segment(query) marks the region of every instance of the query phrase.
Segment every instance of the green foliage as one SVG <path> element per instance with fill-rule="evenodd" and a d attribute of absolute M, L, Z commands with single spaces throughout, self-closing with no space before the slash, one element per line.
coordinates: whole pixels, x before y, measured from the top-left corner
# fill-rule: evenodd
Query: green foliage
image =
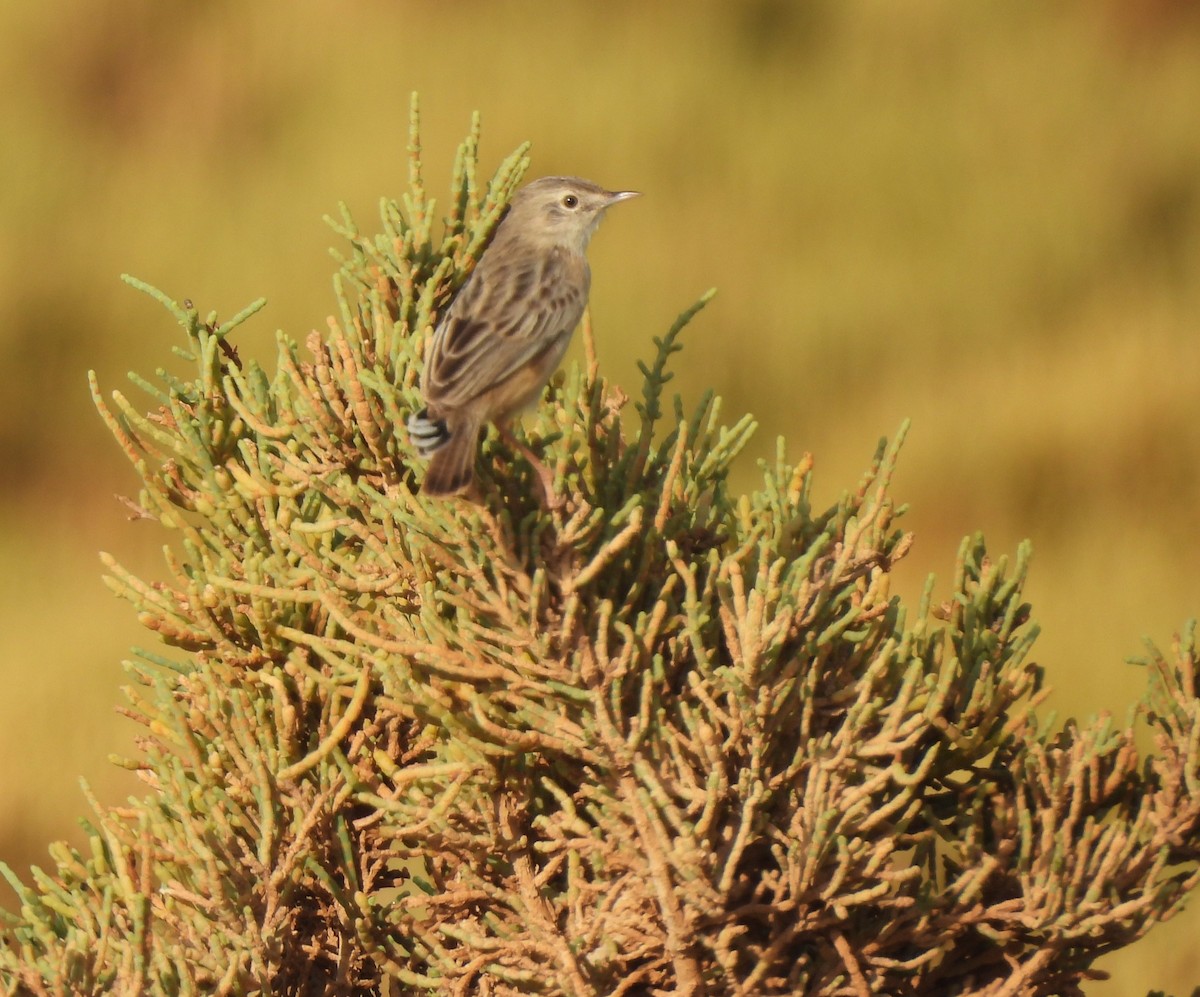
<path fill-rule="evenodd" d="M 477 179 L 477 124 L 459 152 L 444 224 L 424 191 L 414 104 L 409 195 L 383 205 L 383 234 L 364 238 L 347 215 L 337 226 L 352 246 L 336 280 L 340 315 L 302 351 L 282 336 L 274 373 L 239 358 L 230 335 L 258 306 L 221 325 L 159 295 L 187 333 L 194 379 L 135 380 L 157 404 L 147 416 L 121 394 L 95 401 L 144 484 L 132 508 L 170 531 L 168 583 L 146 584 L 109 559 L 109 582 L 177 657 L 146 651 L 132 665 L 131 714 L 146 726 L 136 768 L 152 789 L 145 799 L 97 814 L 87 855 L 59 845 L 29 886 L 7 873 L 22 905 L 2 934 L 0 982 L 19 993 L 1078 994 L 1094 960 L 1173 913 L 1196 882 L 1200 722 L 1192 628 L 1169 659 L 1150 655 L 1151 692 L 1135 714 L 1156 732 L 1155 754 L 1140 760 L 1131 727 L 1039 724 L 1040 669 L 1025 660 L 1036 632 L 1021 594 L 1028 552 L 991 562 L 979 537 L 962 543 L 951 599 L 910 613 L 889 593 L 890 571 L 909 546 L 888 491 L 900 441 L 882 444 L 860 485 L 826 510 L 811 506 L 812 458 L 789 463 L 782 444 L 752 495 L 732 496 L 725 475 L 754 427 L 749 417 L 726 427 L 711 396 L 690 412 L 664 398 L 668 360 L 701 300 L 660 340 L 631 419 L 622 392 L 604 380 L 586 321 L 587 362 L 560 377 L 528 421 L 528 442 L 554 470 L 561 506 L 542 508 L 532 467 L 490 434 L 479 457 L 480 502 L 426 500 L 416 490 L 422 470 L 400 426 L 416 404 L 421 352 L 437 315 L 476 260 L 527 164 L 519 149 L 484 188 Z"/>

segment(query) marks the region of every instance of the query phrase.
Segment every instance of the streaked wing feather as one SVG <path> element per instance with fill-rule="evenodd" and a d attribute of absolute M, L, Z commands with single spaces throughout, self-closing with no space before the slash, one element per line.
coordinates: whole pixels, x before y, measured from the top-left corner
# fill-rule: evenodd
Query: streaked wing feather
<path fill-rule="evenodd" d="M 519 261 L 518 265 L 478 271 L 466 284 L 435 331 L 426 369 L 424 392 L 428 403 L 447 408 L 462 406 L 509 378 L 576 324 L 582 314 L 587 287 L 565 279 L 565 260 L 554 252 Z"/>

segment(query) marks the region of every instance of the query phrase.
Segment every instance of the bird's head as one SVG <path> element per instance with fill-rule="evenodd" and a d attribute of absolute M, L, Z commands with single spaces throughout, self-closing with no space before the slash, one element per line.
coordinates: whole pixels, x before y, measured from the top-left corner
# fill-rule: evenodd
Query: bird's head
<path fill-rule="evenodd" d="M 545 177 L 527 184 L 514 195 L 505 224 L 507 230 L 518 229 L 522 237 L 566 247 L 581 253 L 585 250 L 606 209 L 617 203 L 638 196 L 636 191 L 609 191 L 589 181 L 573 177 Z"/>

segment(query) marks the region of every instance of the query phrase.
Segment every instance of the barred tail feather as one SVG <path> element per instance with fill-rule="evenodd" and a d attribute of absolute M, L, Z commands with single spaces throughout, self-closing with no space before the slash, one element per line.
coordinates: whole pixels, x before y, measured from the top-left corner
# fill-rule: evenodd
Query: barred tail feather
<path fill-rule="evenodd" d="M 462 491 L 472 483 L 480 424 L 474 420 L 466 420 L 449 423 L 445 420 L 433 418 L 426 408 L 408 418 L 408 427 L 411 438 L 420 455 L 431 459 L 422 486 L 422 493 L 432 496 L 446 496 Z"/>
<path fill-rule="evenodd" d="M 452 436 L 447 444 L 433 453 L 422 486 L 422 493 L 433 496 L 451 495 L 466 489 L 471 483 L 473 478 L 477 434 L 473 425 L 470 432 Z"/>
<path fill-rule="evenodd" d="M 451 439 L 451 433 L 445 420 L 432 417 L 426 407 L 414 413 L 407 419 L 407 428 L 412 442 L 422 458 L 428 458 L 437 450 L 446 444 Z"/>

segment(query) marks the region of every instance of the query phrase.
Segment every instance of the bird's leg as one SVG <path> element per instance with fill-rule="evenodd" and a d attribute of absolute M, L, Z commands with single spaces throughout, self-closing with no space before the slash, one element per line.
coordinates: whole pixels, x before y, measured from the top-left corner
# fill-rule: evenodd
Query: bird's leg
<path fill-rule="evenodd" d="M 497 430 L 502 440 L 521 453 L 530 464 L 538 477 L 542 492 L 543 506 L 548 512 L 562 507 L 564 498 L 555 494 L 553 487 L 553 471 L 526 445 L 513 434 L 510 423 L 506 420 L 497 423 Z"/>

